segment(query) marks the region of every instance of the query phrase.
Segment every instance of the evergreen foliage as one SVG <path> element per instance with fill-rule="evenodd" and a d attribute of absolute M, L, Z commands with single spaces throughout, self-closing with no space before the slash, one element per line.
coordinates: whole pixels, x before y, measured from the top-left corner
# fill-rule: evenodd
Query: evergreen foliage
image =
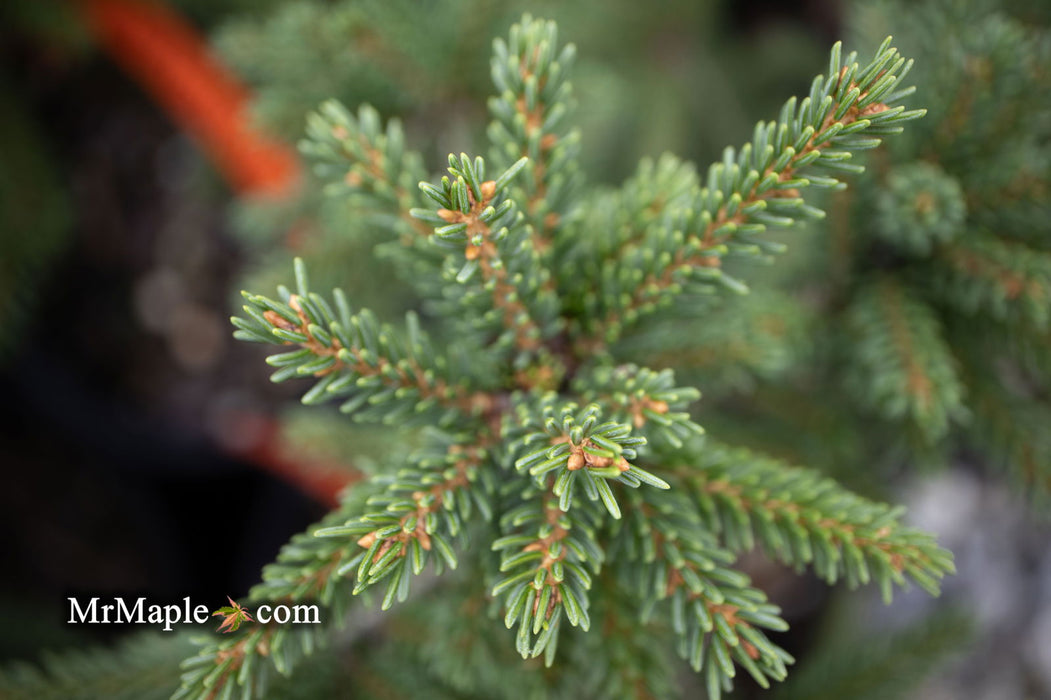
<path fill-rule="evenodd" d="M 243 603 L 318 601 L 330 623 L 340 623 L 355 594 L 375 590 L 384 609 L 408 598 L 413 582 L 455 568 L 470 596 L 491 597 L 522 658 L 541 657 L 566 678 L 593 673 L 558 641 L 566 634 L 587 634 L 606 668 L 618 669 L 608 687 L 640 697 L 666 684 L 666 667 L 635 651 L 630 639 L 608 639 L 589 629 L 600 618 L 606 631 L 632 627 L 638 618 L 668 631 L 680 655 L 702 674 L 712 699 L 729 690 L 739 667 L 764 687 L 785 677 L 791 657 L 767 635 L 787 628 L 776 607 L 734 566 L 735 552 L 756 542 L 796 567 L 811 566 L 828 581 L 875 582 L 886 592 L 910 579 L 934 593 L 953 561 L 930 537 L 899 525 L 900 512 L 862 499 L 806 470 L 793 469 L 754 454 L 704 444 L 687 410 L 699 392 L 680 386 L 670 370 L 623 363 L 616 347 L 658 311 L 717 306 L 725 292 L 748 289 L 723 263 L 763 258 L 779 249 L 766 231 L 825 216 L 810 200 L 812 190 L 843 188 L 840 178 L 862 171 L 853 159 L 924 112 L 895 104 L 913 92 L 901 83 L 912 65 L 885 40 L 866 63 L 834 46 L 826 74 L 815 78 L 806 97 L 786 101 L 778 120 L 758 123 L 751 142 L 726 153 L 701 179 L 689 164 L 667 157 L 641 164 L 636 175 L 618 190 L 586 189 L 576 159 L 580 136 L 570 127 L 572 47 L 559 47 L 554 24 L 526 17 L 494 46 L 491 157 L 450 156 L 447 176 L 412 187 L 423 159 L 408 150 L 400 129 L 365 106 L 356 115 L 332 102 L 312 116 L 303 149 L 350 213 L 387 238 L 382 247 L 394 269 L 423 300 L 423 315 L 409 314 L 403 329 L 383 324 L 369 309 L 353 309 L 339 290 L 327 298 L 311 291 L 303 263 L 296 263 L 294 289 L 279 288 L 276 298 L 246 293 L 245 316 L 234 319 L 239 339 L 276 345 L 274 380 L 311 379 L 304 403 L 335 401 L 358 423 L 420 428 L 419 448 L 404 461 L 388 463 L 313 529 L 290 542 Z M 263 693 L 273 671 L 285 673 L 324 640 L 323 628 L 256 624 L 205 645 L 188 661 L 179 698 L 252 697 Z M 444 633 L 417 643 L 444 646 Z"/>
<path fill-rule="evenodd" d="M 941 464 L 965 454 L 1004 468 L 1024 494 L 1043 504 L 1051 490 L 1051 465 L 1039 424 L 1048 414 L 1051 299 L 1051 212 L 1047 195 L 1051 168 L 1051 86 L 1047 69 L 1051 40 L 1046 24 L 1027 25 L 988 2 L 905 3 L 889 1 L 860 6 L 856 22 L 862 41 L 873 42 L 892 24 L 903 29 L 896 38 L 916 56 L 917 70 L 911 74 L 932 107 L 929 114 L 883 152 L 875 154 L 858 190 L 838 194 L 829 202 L 830 217 L 816 228 L 815 253 L 803 257 L 797 276 L 807 278 L 808 295 L 795 297 L 801 334 L 815 338 L 811 347 L 788 352 L 794 371 L 750 397 L 748 419 L 761 422 L 767 435 L 779 433 L 777 451 L 795 458 L 811 458 L 832 470 L 870 454 L 879 462 Z M 844 417 L 821 432 L 829 436 L 851 432 L 862 438 L 842 452 L 818 452 L 805 445 L 805 432 L 783 406 L 811 400 L 820 395 Z M 725 415 L 713 419 L 732 421 L 741 416 Z"/>
<path fill-rule="evenodd" d="M 178 661 L 194 650 L 189 633 L 178 631 L 172 634 L 141 633 L 125 639 L 115 649 L 97 648 L 47 653 L 44 657 L 40 668 L 25 663 L 9 665 L 0 674 L 0 695 L 11 700 L 91 700 L 102 697 L 132 700 L 161 700 L 169 697 L 179 684 Z"/>
<path fill-rule="evenodd" d="M 362 103 L 372 104 L 387 125 L 399 120 L 406 139 L 433 164 L 450 150 L 488 153 L 490 168 L 508 166 L 485 140 L 486 106 L 492 83 L 487 78 L 491 36 L 503 34 L 521 12 L 514 1 L 440 0 L 428 3 L 348 0 L 291 0 L 259 13 L 246 13 L 222 25 L 214 38 L 217 50 L 253 90 L 252 119 L 271 132 L 292 141 L 301 137 L 303 116 L 325 99 L 334 98 L 356 117 Z M 620 182 L 636 165 L 641 155 L 670 148 L 699 161 L 711 160 L 729 140 L 747 139 L 749 116 L 778 108 L 778 92 L 800 84 L 825 53 L 825 43 L 815 40 L 812 26 L 785 23 L 755 35 L 725 30 L 732 6 L 724 0 L 669 0 L 657 12 L 627 0 L 609 0 L 599 23 L 588 5 L 543 0 L 530 6 L 572 29 L 578 51 L 573 92 L 587 106 L 562 121 L 564 130 L 589 134 L 579 145 L 580 170 L 605 183 Z M 356 208 L 350 213 L 347 198 L 323 196 L 322 187 L 312 183 L 281 202 L 244 198 L 234 202 L 234 230 L 248 250 L 242 288 L 265 291 L 287 281 L 289 251 L 304 259 L 317 289 L 326 290 L 352 279 L 431 279 L 430 274 L 406 275 L 407 254 Z M 418 307 L 412 284 L 357 284 L 354 303 L 390 320 Z M 326 457 L 334 451 L 319 448 L 318 412 L 290 405 L 283 410 L 282 440 L 295 442 L 299 454 Z M 360 443 L 376 439 L 384 430 L 347 424 L 328 430 L 324 442 Z M 716 381 L 748 382 L 744 365 L 720 363 L 720 370 L 703 375 L 709 397 Z M 719 325 L 695 318 L 685 330 L 679 314 L 671 339 L 705 332 Z M 771 345 L 761 347 L 771 372 L 788 359 Z M 653 361 L 648 351 L 633 359 L 643 365 Z M 600 208 L 578 209 L 579 215 L 596 215 Z M 444 345 L 454 340 L 431 328 Z M 407 218 L 408 207 L 390 213 Z"/>
<path fill-rule="evenodd" d="M 293 141 L 301 136 L 303 115 L 331 97 L 357 112 L 357 104 L 370 103 L 383 117 L 398 115 L 415 148 L 433 162 L 453 148 L 490 154 L 490 167 L 507 167 L 490 148 L 470 145 L 484 134 L 484 110 L 491 83 L 487 79 L 490 37 L 503 33 L 522 11 L 507 0 L 439 0 L 422 4 L 400 0 L 294 0 L 278 4 L 270 12 L 247 13 L 221 26 L 214 42 L 221 55 L 253 89 L 252 118 L 269 131 Z M 581 169 L 612 183 L 633 168 L 640 155 L 678 142 L 690 157 L 709 159 L 722 149 L 728 133 L 735 139 L 747 136 L 748 112 L 777 106 L 770 87 L 795 83 L 814 66 L 825 49 L 809 33 L 786 26 L 742 44 L 739 37 L 721 30 L 728 10 L 724 0 L 670 0 L 657 12 L 626 0 L 610 0 L 599 24 L 588 6 L 544 0 L 530 6 L 574 28 L 574 39 L 588 51 L 581 57 L 575 90 L 589 105 L 572 120 L 590 136 L 580 152 Z M 345 199 L 320 196 L 321 187 L 307 186 L 286 202 L 243 200 L 236 204 L 236 229 L 253 254 L 246 289 L 271 289 L 286 278 L 288 248 L 304 258 L 319 289 L 345 284 L 346 279 L 372 275 L 394 276 L 394 264 L 372 251 L 385 237 L 357 216 L 348 216 Z M 381 294 L 368 285 L 356 290 L 355 301 L 389 318 L 416 303 L 400 285 Z M 656 48 L 670 40 L 677 46 L 674 65 L 666 65 Z M 744 71 L 742 65 L 763 66 L 759 71 Z M 706 129 L 694 126 L 703 117 Z"/>
<path fill-rule="evenodd" d="M 813 470 L 791 467 L 741 448 L 731 449 L 709 443 L 699 450 L 684 476 L 684 484 L 694 492 L 707 528 L 719 534 L 731 549 L 748 552 L 757 542 L 767 553 L 801 569 L 806 564 L 831 585 L 843 576 L 851 588 L 874 581 L 879 582 L 885 602 L 891 601 L 893 583 L 903 583 L 903 572 L 933 595 L 938 595 L 939 583 L 928 575 L 932 571 L 952 569 L 951 557 L 935 548 L 931 536 L 898 524 L 901 509 L 870 501 L 843 489 L 832 480 Z"/>

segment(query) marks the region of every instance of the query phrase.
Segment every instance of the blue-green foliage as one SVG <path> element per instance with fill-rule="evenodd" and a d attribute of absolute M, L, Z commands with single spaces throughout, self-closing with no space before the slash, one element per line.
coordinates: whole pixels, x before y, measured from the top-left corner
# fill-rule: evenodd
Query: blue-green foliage
<path fill-rule="evenodd" d="M 1040 499 L 1051 493 L 1051 463 L 1042 457 L 1040 430 L 1022 433 L 1015 426 L 1031 425 L 1048 411 L 1047 392 L 1051 378 L 1045 361 L 1051 315 L 1051 166 L 1051 79 L 1047 70 L 1051 49 L 1051 35 L 1046 26 L 1025 24 L 984 2 L 907 3 L 890 0 L 863 6 L 856 21 L 870 42 L 875 42 L 890 16 L 900 17 L 900 42 L 916 55 L 917 69 L 911 74 L 931 108 L 929 114 L 889 147 L 864 176 L 865 189 L 832 203 L 841 215 L 830 219 L 820 245 L 830 251 L 804 271 L 812 283 L 806 306 L 816 307 L 821 341 L 828 349 L 803 369 L 823 382 L 806 386 L 806 392 L 827 396 L 847 385 L 854 425 L 866 424 L 864 451 L 898 462 L 902 455 L 924 462 L 942 463 L 965 448 L 1007 468 L 1024 494 Z"/>
<path fill-rule="evenodd" d="M 885 41 L 867 64 L 834 46 L 826 75 L 816 77 L 807 96 L 787 101 L 778 120 L 757 124 L 753 142 L 731 150 L 699 181 L 692 166 L 670 157 L 645 162 L 619 192 L 585 192 L 576 161 L 578 137 L 569 124 L 571 90 L 567 77 L 574 49 L 558 45 L 554 24 L 526 16 L 494 50 L 490 168 L 482 157 L 449 156 L 447 174 L 411 190 L 406 179 L 419 167 L 396 125 L 383 128 L 372 109 L 360 108 L 357 116 L 330 102 L 312 117 L 303 152 L 314 158 L 329 189 L 389 236 L 384 246 L 423 299 L 423 315 L 410 315 L 403 334 L 366 311 L 353 312 L 340 291 L 330 301 L 310 290 L 303 264 L 297 263 L 295 292 L 280 288 L 277 299 L 247 293 L 246 317 L 234 320 L 239 338 L 278 346 L 275 379 L 311 378 L 305 402 L 341 399 L 343 410 L 366 424 L 428 425 L 419 450 L 381 472 L 310 535 L 288 546 L 252 598 L 298 599 L 315 593 L 326 606 L 345 605 L 350 596 L 383 584 L 382 609 L 408 597 L 411 582 L 433 563 L 435 573 L 467 565 L 457 576 L 499 602 L 493 610 L 515 634 L 514 649 L 572 676 L 586 671 L 555 662 L 562 631 L 596 634 L 594 610 L 602 610 L 604 629 L 641 621 L 669 629 L 679 654 L 703 675 L 710 697 L 718 698 L 742 668 L 762 686 L 785 677 L 791 658 L 766 635 L 787 628 L 779 612 L 733 563 L 745 529 L 712 520 L 711 492 L 697 485 L 705 474 L 702 432 L 687 411 L 701 393 L 678 384 L 672 371 L 623 362 L 612 342 L 633 332 L 652 311 L 702 294 L 717 304 L 722 290 L 748 291 L 722 264 L 733 257 L 760 259 L 779 249 L 765 232 L 823 214 L 807 198 L 812 190 L 842 188 L 841 177 L 861 170 L 852 159 L 924 112 L 894 104 L 912 93 L 901 84 L 911 64 Z M 796 472 L 755 458 L 723 474 L 718 489 L 738 495 L 724 519 L 780 522 L 786 533 L 803 527 L 813 550 L 766 543 L 776 555 L 835 580 L 842 566 L 819 543 L 842 548 L 847 580 L 890 586 L 910 578 L 933 592 L 952 559 L 929 538 L 900 535 L 896 511 L 884 511 L 825 481 L 816 495 Z M 270 667 L 283 672 L 316 642 L 315 635 L 259 626 L 244 639 L 212 642 L 192 661 L 180 696 L 253 695 Z M 659 688 L 665 667 L 621 652 L 606 662 L 618 678 Z M 761 497 L 753 491 L 756 479 L 772 487 L 783 474 L 785 488 Z M 805 507 L 805 523 L 783 517 Z M 850 534 L 875 521 L 879 527 L 863 536 Z M 855 558 L 870 543 L 882 553 Z"/>

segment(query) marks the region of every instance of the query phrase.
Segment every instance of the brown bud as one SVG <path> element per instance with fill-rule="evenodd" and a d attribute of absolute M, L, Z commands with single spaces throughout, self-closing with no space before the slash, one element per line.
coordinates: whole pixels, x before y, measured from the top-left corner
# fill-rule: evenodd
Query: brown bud
<path fill-rule="evenodd" d="M 496 185 L 495 181 L 486 181 L 481 184 L 480 189 L 481 194 L 484 201 L 488 201 L 492 199 L 496 192 Z"/>
<path fill-rule="evenodd" d="M 889 108 L 885 103 L 879 102 L 875 102 L 862 109 L 859 113 L 860 117 L 864 117 L 880 113 L 888 110 Z"/>
<path fill-rule="evenodd" d="M 286 319 L 272 310 L 266 310 L 263 314 L 264 319 L 273 326 L 288 331 L 293 331 L 297 330 L 297 327 Z"/>

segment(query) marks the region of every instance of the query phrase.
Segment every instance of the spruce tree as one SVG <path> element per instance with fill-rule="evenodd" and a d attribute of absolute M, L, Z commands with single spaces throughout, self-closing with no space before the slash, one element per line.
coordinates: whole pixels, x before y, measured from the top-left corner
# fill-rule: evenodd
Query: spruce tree
<path fill-rule="evenodd" d="M 344 211 L 387 239 L 379 252 L 423 306 L 392 326 L 339 290 L 323 295 L 312 290 L 304 263 L 294 265 L 294 283 L 272 297 L 245 292 L 244 316 L 234 319 L 239 339 L 275 345 L 273 380 L 308 380 L 304 404 L 336 401 L 349 420 L 389 428 L 374 476 L 349 491 L 336 511 L 288 544 L 241 604 L 320 602 L 326 626 L 251 625 L 209 641 L 186 663 L 180 698 L 261 697 L 275 672 L 288 673 L 323 642 L 331 626 L 363 615 L 370 595 L 385 609 L 414 597 L 424 611 L 404 657 L 430 660 L 419 669 L 386 656 L 371 674 L 405 686 L 430 682 L 467 696 L 597 693 L 605 697 L 644 696 L 670 684 L 666 643 L 700 673 L 712 698 L 729 689 L 740 669 L 764 687 L 785 677 L 791 658 L 767 634 L 787 628 L 779 612 L 734 564 L 737 554 L 758 545 L 774 557 L 833 582 L 876 583 L 888 599 L 908 579 L 935 595 L 953 560 L 930 536 L 900 524 L 901 510 L 854 495 L 820 474 L 706 437 L 688 412 L 700 393 L 662 365 L 625 361 L 624 351 L 650 321 L 707 313 L 747 287 L 729 270 L 736 261 L 766 257 L 780 248 L 767 231 L 823 216 L 810 193 L 844 187 L 839 178 L 861 171 L 854 158 L 925 112 L 897 104 L 913 93 L 902 82 L 912 65 L 884 40 L 868 62 L 833 47 L 826 72 L 814 79 L 807 96 L 787 100 L 777 120 L 757 123 L 751 143 L 730 150 L 700 178 L 691 164 L 670 156 L 645 161 L 619 190 L 587 187 L 578 162 L 580 135 L 572 126 L 572 45 L 559 45 L 554 24 L 526 17 L 494 46 L 488 158 L 450 155 L 446 176 L 431 180 L 396 119 L 383 123 L 375 109 L 326 103 L 310 117 L 303 147 L 331 195 L 345 197 Z M 517 668 L 501 651 L 510 648 L 551 668 Z"/>

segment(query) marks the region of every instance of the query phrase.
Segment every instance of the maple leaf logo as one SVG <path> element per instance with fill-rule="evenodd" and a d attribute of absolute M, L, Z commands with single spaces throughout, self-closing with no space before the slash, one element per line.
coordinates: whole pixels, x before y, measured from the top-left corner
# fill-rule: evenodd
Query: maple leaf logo
<path fill-rule="evenodd" d="M 230 606 L 225 606 L 212 613 L 212 616 L 223 615 L 223 620 L 217 630 L 225 633 L 236 631 L 243 622 L 254 622 L 249 612 L 234 600 L 228 596 Z"/>

